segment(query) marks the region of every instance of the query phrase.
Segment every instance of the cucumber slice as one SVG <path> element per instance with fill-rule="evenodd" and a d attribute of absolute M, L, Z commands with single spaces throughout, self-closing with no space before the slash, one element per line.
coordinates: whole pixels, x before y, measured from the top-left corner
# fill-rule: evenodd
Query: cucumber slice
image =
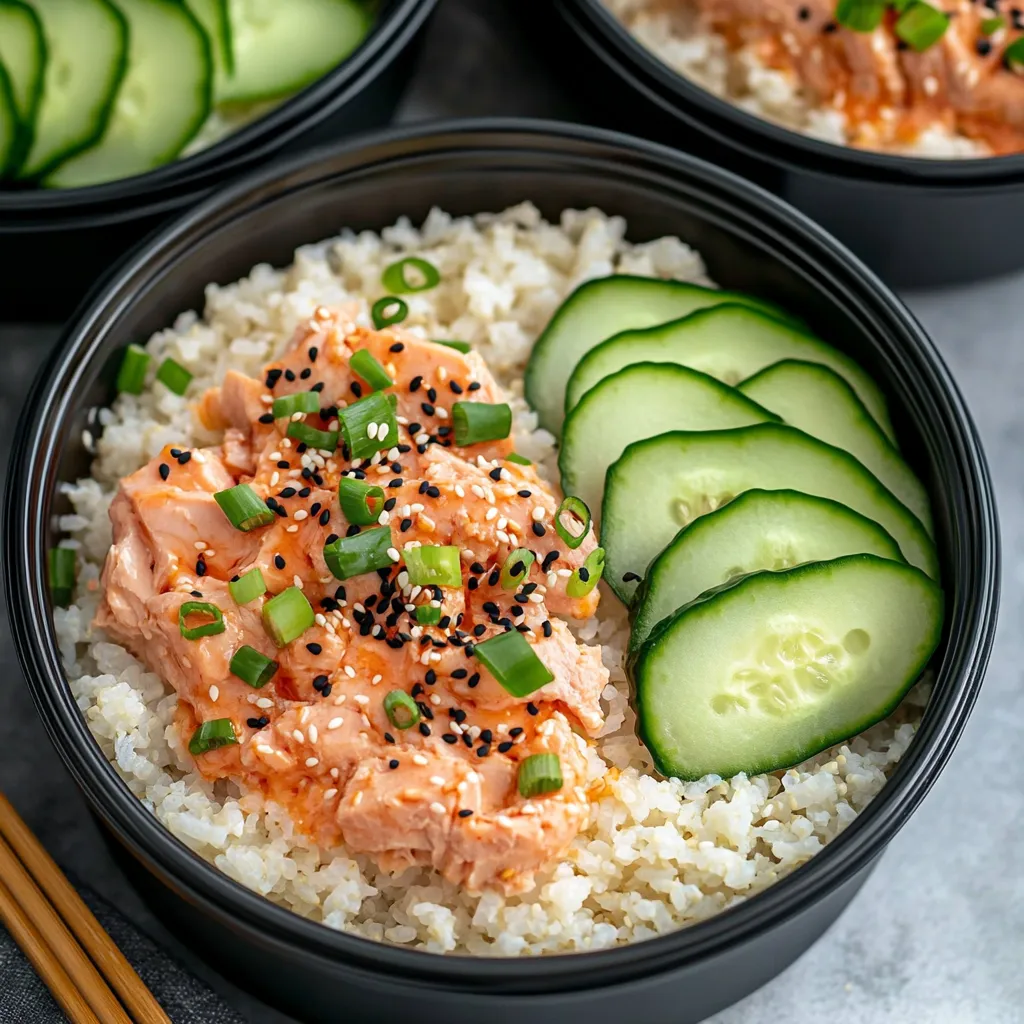
<path fill-rule="evenodd" d="M 786 315 L 770 304 L 740 293 L 716 290 L 682 282 L 621 275 L 615 275 L 584 282 L 565 299 L 534 346 L 525 375 L 525 395 L 531 406 L 538 412 L 540 424 L 556 436 L 560 436 L 565 409 L 566 384 L 577 362 L 590 350 L 610 336 L 628 329 L 645 328 L 684 316 L 696 310 L 726 302 L 744 305 L 787 319 Z"/>
<path fill-rule="evenodd" d="M 842 503 L 882 526 L 896 540 L 906 560 L 938 578 L 936 552 L 923 526 L 876 478 L 848 453 L 819 441 L 790 426 L 768 423 L 732 430 L 668 433 L 630 445 L 607 473 L 602 519 L 602 543 L 606 551 L 605 579 L 620 598 L 629 604 L 637 585 L 622 578 L 627 572 L 642 577 L 650 564 L 682 527 L 751 488 L 796 490 Z"/>
<path fill-rule="evenodd" d="M 15 151 L 18 136 L 19 126 L 11 84 L 5 67 L 0 62 L 0 178 Z"/>
<path fill-rule="evenodd" d="M 187 5 L 206 33 L 210 41 L 216 83 L 215 94 L 220 91 L 219 84 L 224 82 L 233 71 L 234 64 L 231 28 L 228 6 L 228 0 L 186 0 Z"/>
<path fill-rule="evenodd" d="M 13 176 L 31 144 L 37 108 L 42 94 L 43 76 L 46 59 L 46 48 L 42 25 L 34 11 L 20 0 L 0 0 L 0 61 L 7 73 L 18 124 L 16 141 L 6 161 L 6 175 Z M 0 174 L 5 172 L 4 160 L 0 159 Z"/>
<path fill-rule="evenodd" d="M 672 430 L 697 430 L 739 427 L 778 419 L 775 415 L 708 375 L 673 364 L 638 363 L 600 381 L 570 413 L 564 424 L 559 463 L 563 493 L 583 499 L 596 517 L 601 505 L 607 469 L 631 443 Z"/>
<path fill-rule="evenodd" d="M 62 163 L 43 180 L 46 186 L 65 188 L 82 187 L 146 172 L 174 159 L 209 115 L 212 92 L 211 46 L 203 29 L 187 7 L 178 0 L 117 0 L 117 5 L 129 23 L 128 66 L 103 135 L 93 147 Z"/>
<path fill-rule="evenodd" d="M 566 392 L 566 410 L 571 409 L 596 382 L 626 365 L 643 360 L 677 363 L 700 370 L 729 384 L 735 384 L 768 365 L 789 358 L 802 359 L 827 365 L 851 384 L 888 436 L 893 437 L 884 397 L 870 376 L 853 360 L 812 335 L 756 310 L 732 303 L 698 311 L 681 319 L 643 330 L 630 330 L 617 334 L 591 350 L 574 368 Z"/>
<path fill-rule="evenodd" d="M 736 386 L 743 394 L 781 416 L 784 421 L 827 443 L 843 449 L 855 457 L 921 520 L 930 535 L 934 535 L 929 501 L 926 490 L 882 432 L 854 391 L 844 379 L 822 364 L 785 359 L 761 371 Z"/>
<path fill-rule="evenodd" d="M 653 634 L 632 665 L 641 733 L 662 773 L 691 781 L 711 774 L 727 779 L 741 772 L 752 775 L 788 768 L 867 729 L 893 712 L 925 667 L 939 642 L 943 618 L 941 588 L 915 568 L 864 553 L 829 561 L 811 563 L 782 572 L 758 572 L 685 606 Z"/>
<path fill-rule="evenodd" d="M 218 102 L 249 102 L 272 98 L 302 89 L 341 62 L 363 41 L 372 23 L 366 10 L 353 0 L 235 0 L 228 0 L 234 58 L 234 71 L 217 97 Z"/>
<path fill-rule="evenodd" d="M 113 105 L 114 97 L 122 81 L 127 65 L 128 25 L 120 11 L 107 0 L 28 0 L 42 25 L 47 53 L 42 96 L 36 115 L 33 142 L 18 172 L 20 178 L 42 177 L 63 160 L 91 146 L 104 133 Z"/>
<path fill-rule="evenodd" d="M 630 652 L 635 652 L 661 621 L 702 594 L 742 575 L 757 570 L 782 570 L 806 562 L 828 560 L 851 554 L 868 553 L 896 561 L 903 561 L 898 544 L 880 525 L 836 502 L 790 490 L 769 491 L 754 489 L 740 495 L 718 510 L 701 516 L 682 529 L 651 565 L 638 590 L 631 613 Z"/>

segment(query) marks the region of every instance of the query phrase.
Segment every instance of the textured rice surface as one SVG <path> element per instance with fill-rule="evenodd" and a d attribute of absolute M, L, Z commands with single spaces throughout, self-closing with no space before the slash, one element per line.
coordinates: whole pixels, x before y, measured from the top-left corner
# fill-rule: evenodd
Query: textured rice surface
<path fill-rule="evenodd" d="M 853 137 L 844 114 L 835 108 L 810 102 L 794 74 L 764 65 L 751 46 L 730 52 L 725 39 L 699 23 L 695 8 L 678 1 L 668 9 L 662 0 L 601 0 L 621 20 L 635 38 L 669 66 L 712 93 L 753 114 L 819 140 L 849 146 Z M 983 143 L 935 125 L 920 134 L 909 146 L 872 145 L 870 139 L 859 139 L 858 146 L 911 156 L 938 159 L 985 157 L 992 153 Z"/>
<path fill-rule="evenodd" d="M 80 556 L 76 603 L 54 615 L 70 684 L 95 738 L 128 786 L 177 837 L 232 878 L 301 915 L 379 940 L 442 952 L 513 955 L 594 949 L 649 937 L 707 917 L 752 895 L 804 862 L 847 826 L 880 789 L 912 738 L 926 694 L 919 685 L 892 719 L 786 773 L 687 783 L 652 776 L 648 754 L 635 738 L 621 661 L 627 638 L 626 618 L 611 593 L 605 593 L 598 618 L 573 625 L 582 642 L 601 644 L 612 679 L 604 694 L 608 715 L 606 731 L 591 752 L 592 821 L 574 843 L 569 856 L 525 896 L 471 895 L 421 868 L 392 877 L 344 849 L 319 849 L 293 830 L 283 811 L 226 783 L 211 785 L 193 772 L 171 723 L 176 697 L 156 675 L 90 625 L 97 604 L 99 574 L 111 537 L 107 511 L 118 481 L 171 442 L 196 445 L 218 441 L 195 420 L 189 405 L 230 367 L 254 374 L 286 346 L 295 326 L 318 306 L 357 297 L 366 306 L 381 295 L 381 270 L 402 253 L 430 259 L 443 274 L 439 288 L 409 297 L 409 325 L 431 336 L 470 340 L 514 397 L 516 449 L 553 468 L 554 443 L 522 401 L 521 374 L 533 341 L 559 303 L 579 281 L 615 271 L 708 283 L 698 254 L 674 237 L 635 245 L 625 241 L 625 222 L 594 210 L 565 212 L 559 225 L 546 224 L 532 205 L 524 204 L 499 214 L 456 220 L 435 209 L 420 230 L 403 221 L 379 234 L 350 234 L 297 250 L 293 266 L 281 271 L 260 264 L 244 279 L 227 287 L 208 286 L 203 318 L 190 311 L 149 341 L 151 383 L 140 396 L 123 395 L 96 415 L 86 442 L 96 454 L 92 477 L 65 488 L 76 512 L 60 522 Z M 182 399 L 152 381 L 152 367 L 169 355 L 196 374 Z"/>

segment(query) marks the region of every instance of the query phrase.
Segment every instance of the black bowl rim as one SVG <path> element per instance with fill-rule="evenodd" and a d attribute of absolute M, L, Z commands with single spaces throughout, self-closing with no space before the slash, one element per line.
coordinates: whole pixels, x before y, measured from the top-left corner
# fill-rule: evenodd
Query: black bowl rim
<path fill-rule="evenodd" d="M 396 127 L 364 135 L 278 163 L 233 183 L 141 244 L 94 291 L 36 381 L 16 438 L 4 509 L 5 582 L 17 650 L 35 702 L 53 742 L 99 816 L 159 878 L 190 902 L 201 903 L 228 926 L 259 934 L 267 945 L 291 943 L 308 955 L 427 985 L 494 991 L 505 985 L 536 992 L 544 985 L 593 987 L 595 977 L 628 981 L 710 956 L 798 913 L 871 863 L 920 803 L 954 749 L 978 693 L 992 646 L 999 595 L 999 534 L 991 482 L 977 432 L 957 388 L 932 342 L 902 303 L 870 270 L 814 223 L 771 194 L 729 172 L 663 146 L 612 131 L 552 121 L 506 118 L 484 118 Z M 617 150 L 617 173 L 635 177 L 638 161 L 710 184 L 785 228 L 785 234 L 870 293 L 877 310 L 924 366 L 953 423 L 973 503 L 975 535 L 968 563 L 976 569 L 977 592 L 964 602 L 971 625 L 948 644 L 946 661 L 955 660 L 944 712 L 926 715 L 912 745 L 883 791 L 845 832 L 802 867 L 751 899 L 710 919 L 650 940 L 606 950 L 517 959 L 434 954 L 386 945 L 309 921 L 241 886 L 184 846 L 135 797 L 107 762 L 70 694 L 54 640 L 44 568 L 47 506 L 39 499 L 61 446 L 47 423 L 61 424 L 97 338 L 133 298 L 137 275 L 145 275 L 159 251 L 162 259 L 177 258 L 219 218 L 225 218 L 283 187 L 312 183 L 372 161 L 397 159 L 417 145 L 456 154 L 475 147 L 496 150 L 505 137 L 504 148 L 529 144 L 559 155 L 558 146 L 593 146 Z"/>
<path fill-rule="evenodd" d="M 567 22 L 623 78 L 650 100 L 678 117 L 695 117 L 703 129 L 725 145 L 742 150 L 749 157 L 818 168 L 821 173 L 884 180 L 919 187 L 993 186 L 1007 183 L 1020 184 L 1024 176 L 1024 153 L 960 159 L 905 156 L 845 146 L 808 136 L 751 113 L 701 87 L 674 69 L 637 40 L 601 0 L 556 0 Z M 586 27 L 572 14 L 573 10 L 586 20 Z M 771 148 L 766 155 L 766 142 Z"/>
<path fill-rule="evenodd" d="M 370 31 L 356 49 L 334 68 L 253 121 L 198 152 L 143 173 L 90 186 L 68 189 L 0 189 L 0 214 L 85 214 L 111 204 L 107 221 L 138 217 L 142 212 L 159 213 L 180 203 L 180 193 L 200 190 L 262 159 L 265 152 L 281 151 L 293 137 L 320 122 L 333 109 L 370 86 L 424 24 L 439 0 L 393 0 L 390 10 L 376 17 Z M 126 211 L 125 204 L 131 200 L 136 204 Z"/>

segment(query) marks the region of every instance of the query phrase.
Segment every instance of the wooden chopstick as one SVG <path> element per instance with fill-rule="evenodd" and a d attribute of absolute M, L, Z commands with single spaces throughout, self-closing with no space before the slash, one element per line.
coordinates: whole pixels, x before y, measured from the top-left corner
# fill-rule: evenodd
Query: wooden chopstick
<path fill-rule="evenodd" d="M 75 987 L 94 1012 L 97 1018 L 105 1024 L 132 1024 L 123 1007 L 55 910 L 40 890 L 25 867 L 5 841 L 0 837 L 0 876 L 4 881 L 7 893 L 12 896 Z"/>
<path fill-rule="evenodd" d="M 172 1024 L 155 998 L 49 855 L 3 794 L 0 792 L 0 833 L 7 841 L 108 982 L 118 995 L 137 1024 Z"/>
<path fill-rule="evenodd" d="M 94 1014 L 89 1004 L 64 969 L 54 953 L 36 929 L 4 883 L 0 880 L 0 918 L 68 1017 L 75 1024 L 100 1024 L 99 1018 Z"/>

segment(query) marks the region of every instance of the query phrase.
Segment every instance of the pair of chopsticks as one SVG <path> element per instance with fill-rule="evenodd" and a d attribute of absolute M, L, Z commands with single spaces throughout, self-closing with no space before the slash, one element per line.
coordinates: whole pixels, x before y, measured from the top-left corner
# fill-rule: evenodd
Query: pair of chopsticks
<path fill-rule="evenodd" d="M 0 918 L 73 1024 L 171 1024 L 167 1015 L 61 871 L 5 797 L 0 792 Z"/>

